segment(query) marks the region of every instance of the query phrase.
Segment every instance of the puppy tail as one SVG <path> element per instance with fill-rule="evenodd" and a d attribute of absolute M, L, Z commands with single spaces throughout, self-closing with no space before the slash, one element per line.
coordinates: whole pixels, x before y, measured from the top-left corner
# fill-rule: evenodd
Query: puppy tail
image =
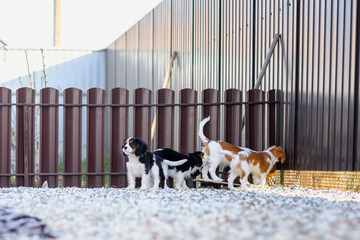
<path fill-rule="evenodd" d="M 183 164 L 189 160 L 186 159 L 176 161 L 172 161 L 166 160 L 164 158 L 163 163 L 164 163 L 170 166 L 178 166 Z"/>
<path fill-rule="evenodd" d="M 202 142 L 204 143 L 208 143 L 209 141 L 209 139 L 205 137 L 204 133 L 203 132 L 204 125 L 210 120 L 210 116 L 208 116 L 208 117 L 202 120 L 199 125 L 199 130 L 198 134 L 201 139 Z"/>

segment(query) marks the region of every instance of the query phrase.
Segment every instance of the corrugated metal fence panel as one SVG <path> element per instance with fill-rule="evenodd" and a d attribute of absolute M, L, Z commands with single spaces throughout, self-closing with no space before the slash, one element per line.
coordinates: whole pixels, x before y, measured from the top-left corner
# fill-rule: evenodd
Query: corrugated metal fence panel
<path fill-rule="evenodd" d="M 139 21 L 139 86 L 153 90 L 153 11 L 149 12 L 144 18 Z"/>
<path fill-rule="evenodd" d="M 126 65 L 127 67 L 126 60 L 126 36 L 125 34 L 120 37 L 120 38 L 116 40 L 115 45 L 116 52 L 115 55 L 115 67 L 116 65 L 115 74 L 116 78 L 115 79 L 115 86 L 113 87 L 121 87 L 126 88 L 127 84 L 126 83 Z M 108 89 L 109 91 L 112 89 Z"/>
<path fill-rule="evenodd" d="M 277 144 L 284 146 L 287 151 L 289 161 L 286 162 L 286 167 L 293 168 L 295 164 L 293 160 L 295 155 L 294 140 L 295 130 L 294 126 L 295 112 L 295 87 L 296 47 L 296 18 L 297 6 L 296 1 L 273 1 L 264 0 L 256 2 L 255 10 L 254 68 L 254 81 L 256 81 L 264 61 L 271 45 L 274 39 L 274 34 L 282 34 L 273 54 L 265 75 L 262 80 L 261 89 L 267 91 L 274 89 L 278 89 L 282 90 L 284 105 L 282 109 L 283 119 L 278 119 L 281 121 L 280 140 Z"/>
<path fill-rule="evenodd" d="M 142 44 L 139 54 L 139 32 L 148 36 L 148 32 L 142 32 L 152 29 L 153 53 L 153 92 L 160 88 L 169 65 L 171 54 L 175 50 L 177 54 L 169 87 L 177 92 L 183 88 L 191 88 L 201 91 L 206 88 L 216 88 L 223 94 L 224 89 L 235 88 L 245 91 L 252 87 L 257 77 L 275 34 L 282 34 L 268 67 L 260 89 L 267 91 L 274 88 L 282 90 L 284 103 L 281 110 L 282 114 L 279 144 L 285 147 L 289 161 L 285 164 L 287 169 L 326 170 L 352 170 L 360 165 L 353 161 L 354 139 L 358 135 L 350 134 L 355 131 L 355 102 L 358 97 L 355 87 L 355 60 L 357 1 L 353 0 L 339 1 L 319 1 L 274 0 L 246 1 L 224 0 L 197 1 L 191 0 L 179 1 L 165 0 L 153 10 L 152 28 L 148 24 L 144 19 L 126 33 L 126 80 L 131 86 L 125 86 L 131 90 L 139 86 L 139 73 L 150 74 L 138 63 L 143 54 L 148 55 Z"/>
<path fill-rule="evenodd" d="M 126 64 L 127 62 L 126 69 L 126 74 L 127 88 L 131 93 L 134 89 L 139 87 L 139 23 L 137 23 L 131 28 L 126 32 Z M 132 97 L 130 97 L 131 101 Z"/>
<path fill-rule="evenodd" d="M 300 20 L 299 93 L 298 146 L 298 152 L 296 169 L 341 171 L 346 170 L 352 170 L 353 160 L 352 150 L 353 146 L 354 128 L 354 107 L 355 97 L 354 60 L 355 44 L 354 37 L 356 24 L 355 20 L 356 10 L 354 6 L 357 1 L 328 1 L 324 2 L 302 1 L 300 8 Z"/>
<path fill-rule="evenodd" d="M 21 87 L 29 87 L 30 83 L 27 69 L 29 68 L 32 87 L 37 90 L 45 86 L 45 78 L 47 87 L 52 87 L 60 89 L 64 89 L 68 87 L 76 87 L 82 89 L 87 89 L 93 87 L 98 87 L 105 88 L 106 80 L 106 50 L 94 51 L 88 50 L 44 49 L 43 52 L 45 68 L 45 77 L 43 71 L 42 53 L 40 49 L 12 49 L 0 50 L 0 55 L 2 58 L 0 62 L 1 75 L 7 77 L 1 84 L 1 86 L 8 87 L 14 91 Z M 28 56 L 28 64 L 26 61 L 25 51 Z"/>
<path fill-rule="evenodd" d="M 106 89 L 111 89 L 115 86 L 116 76 L 116 42 L 113 42 L 106 50 Z"/>
<path fill-rule="evenodd" d="M 193 52 L 194 56 L 193 65 L 193 88 L 199 91 L 209 88 L 219 89 L 219 0 L 210 0 L 208 1 L 194 1 L 194 47 Z"/>
<path fill-rule="evenodd" d="M 193 88 L 193 44 L 193 0 L 183 0 L 181 1 L 172 1 L 172 51 L 177 51 L 177 58 L 174 63 L 172 75 L 172 80 L 170 85 L 172 89 L 176 92 L 183 88 Z"/>
<path fill-rule="evenodd" d="M 167 71 L 169 67 L 171 56 L 171 0 L 166 0 L 159 4 L 153 11 L 153 34 L 154 42 L 153 65 L 154 76 L 153 80 L 154 82 L 153 89 L 156 90 L 161 88 Z"/>
<path fill-rule="evenodd" d="M 297 33 L 296 29 L 297 7 L 296 1 L 286 2 L 288 1 L 283 1 L 282 10 L 282 21 L 284 21 L 281 30 L 281 37 L 277 47 L 280 48 L 278 57 L 282 57 L 282 61 L 280 62 L 281 68 L 281 75 L 279 88 L 282 90 L 284 104 L 282 109 L 283 111 L 283 118 L 282 122 L 283 127 L 281 131 L 280 145 L 284 146 L 287 152 L 288 160 L 285 165 L 287 169 L 294 169 L 295 165 L 295 157 L 296 153 L 295 144 L 295 111 L 296 83 L 295 79 L 296 65 L 296 48 L 298 47 L 296 41 Z"/>
<path fill-rule="evenodd" d="M 220 66 L 220 89 L 225 90 L 231 88 L 236 88 L 242 90 L 248 90 L 251 88 L 253 75 L 252 69 L 253 35 L 253 1 L 241 1 L 227 0 L 225 1 L 221 1 L 221 7 L 220 20 L 221 24 L 220 29 L 220 43 L 221 47 Z"/>
<path fill-rule="evenodd" d="M 356 126 L 357 130 L 356 134 L 357 138 L 356 140 L 356 144 L 354 147 L 354 159 L 353 170 L 356 171 L 360 171 L 360 128 L 359 130 L 360 124 L 360 98 L 358 94 L 357 96 L 357 109 Z M 358 42 L 357 45 L 358 43 L 357 62 L 356 70 L 357 74 L 357 80 L 358 78 L 359 79 L 360 73 L 360 43 Z M 360 85 L 359 80 L 357 82 L 358 86 L 357 87 L 357 92 L 360 93 Z M 360 32 L 358 32 L 358 36 L 357 37 L 358 41 L 360 40 Z M 359 18 L 360 20 L 360 17 L 358 17 Z M 359 26 L 358 29 L 360 28 Z"/>

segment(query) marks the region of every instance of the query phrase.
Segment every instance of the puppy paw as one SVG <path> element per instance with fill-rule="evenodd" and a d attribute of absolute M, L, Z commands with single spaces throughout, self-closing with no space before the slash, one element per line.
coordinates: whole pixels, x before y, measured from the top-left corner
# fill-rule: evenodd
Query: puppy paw
<path fill-rule="evenodd" d="M 136 189 L 135 188 L 134 186 L 128 186 L 127 189 L 132 190 Z"/>

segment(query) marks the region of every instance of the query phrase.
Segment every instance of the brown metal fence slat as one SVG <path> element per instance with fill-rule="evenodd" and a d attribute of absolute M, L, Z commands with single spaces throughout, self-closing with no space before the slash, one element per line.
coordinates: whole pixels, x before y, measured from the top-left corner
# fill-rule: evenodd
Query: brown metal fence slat
<path fill-rule="evenodd" d="M 58 173 L 58 107 L 49 107 L 41 106 L 40 109 L 40 163 L 39 165 L 40 173 Z M 40 91 L 40 102 L 43 103 L 54 104 L 58 104 L 59 98 L 59 90 L 52 88 L 45 88 Z M 40 186 L 46 181 L 48 181 L 48 187 L 58 187 L 58 176 L 40 176 Z"/>
<path fill-rule="evenodd" d="M 87 162 L 87 172 L 104 172 L 105 136 L 105 111 L 103 107 L 87 107 L 87 154 L 86 158 Z M 105 98 L 105 90 L 97 88 L 92 88 L 87 91 L 87 100 L 88 104 L 104 104 Z M 87 186 L 92 188 L 97 187 L 104 187 L 104 176 L 87 176 Z"/>
<path fill-rule="evenodd" d="M 28 106 L 17 106 L 16 109 L 16 173 L 25 174 L 24 176 L 20 176 L 16 177 L 16 186 L 34 186 L 35 182 L 35 178 L 32 176 L 28 176 L 29 172 L 34 172 L 35 168 L 35 163 L 34 159 L 35 155 L 34 151 L 35 149 L 34 133 L 35 121 L 35 108 Z M 16 91 L 16 103 L 35 104 L 35 90 L 24 87 L 26 88 L 21 88 Z"/>
<path fill-rule="evenodd" d="M 11 170 L 11 106 L 1 106 L 0 109 L 0 173 L 10 174 Z M 11 90 L 7 88 L 1 87 L 0 90 L 0 103 L 11 103 Z M 0 187 L 10 187 L 10 176 L 2 176 L 0 179 Z"/>
<path fill-rule="evenodd" d="M 258 105 L 247 105 L 245 109 L 246 109 L 246 139 L 245 146 L 258 151 L 264 150 L 265 146 L 265 104 L 260 104 Z M 254 89 L 247 91 L 247 101 L 252 102 L 261 101 L 265 101 L 265 93 L 263 90 Z"/>
<path fill-rule="evenodd" d="M 174 122 L 174 107 L 158 107 L 156 117 L 157 115 L 157 126 L 156 130 L 157 134 L 157 143 L 156 148 L 173 148 Z M 157 103 L 163 104 L 164 103 L 174 103 L 175 95 L 174 91 L 169 89 L 164 88 L 157 91 Z"/>
<path fill-rule="evenodd" d="M 218 126 L 220 122 L 220 106 L 203 106 L 202 111 L 202 118 L 205 118 L 209 116 L 211 117 L 210 121 L 205 125 L 204 129 L 204 133 L 206 137 L 212 140 L 218 140 L 219 138 L 219 128 Z M 220 102 L 220 98 L 219 91 L 214 89 L 206 89 L 204 90 L 203 91 L 203 102 L 206 103 L 215 103 Z"/>
<path fill-rule="evenodd" d="M 194 152 L 196 149 L 198 135 L 197 134 L 197 106 L 185 106 L 180 108 L 180 144 L 179 148 L 181 153 L 185 153 Z M 192 89 L 182 89 L 180 92 L 180 103 L 197 103 L 197 91 Z M 194 183 L 191 179 L 186 181 L 189 187 L 195 187 Z"/>
<path fill-rule="evenodd" d="M 64 129 L 63 152 L 63 169 L 64 173 L 80 173 L 82 165 L 82 107 L 74 107 L 68 106 L 64 108 Z M 82 90 L 75 88 L 69 88 L 64 90 L 64 104 L 82 104 Z M 81 187 L 81 176 L 67 176 L 63 175 L 63 185 L 66 187 Z"/>
<path fill-rule="evenodd" d="M 242 132 L 242 105 L 229 105 L 225 106 L 225 141 L 233 144 L 237 146 L 240 146 L 242 142 L 241 140 Z M 242 93 L 240 90 L 236 89 L 229 89 L 225 91 L 225 102 L 241 102 L 242 100 Z"/>
<path fill-rule="evenodd" d="M 151 145 L 151 107 L 135 107 L 134 110 L 134 136 L 138 138 L 141 138 L 144 142 L 148 144 L 149 149 L 150 151 Z M 150 104 L 151 102 L 152 95 L 152 91 L 148 89 L 143 88 L 139 88 L 134 90 L 134 103 L 137 104 Z M 141 183 L 139 179 L 137 179 L 136 182 L 136 187 L 140 187 Z"/>
<path fill-rule="evenodd" d="M 110 115 L 110 136 L 111 140 L 110 147 L 110 172 L 126 172 L 126 161 L 121 148 L 123 140 L 128 136 L 128 114 L 129 110 L 128 107 L 111 107 Z M 129 104 L 129 90 L 122 88 L 116 88 L 111 90 L 111 104 Z M 126 176 L 110 176 L 110 187 L 127 187 L 127 180 Z"/>

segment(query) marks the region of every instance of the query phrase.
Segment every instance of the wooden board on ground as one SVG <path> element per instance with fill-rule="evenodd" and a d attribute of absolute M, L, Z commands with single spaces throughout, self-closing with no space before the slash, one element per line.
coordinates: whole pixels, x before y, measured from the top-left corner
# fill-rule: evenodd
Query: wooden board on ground
<path fill-rule="evenodd" d="M 222 185 L 226 185 L 227 187 L 228 183 L 229 182 L 220 182 L 212 180 L 198 179 L 193 179 L 194 182 L 206 183 L 215 184 Z M 241 184 L 235 183 L 232 185 L 237 186 L 241 186 Z"/>

